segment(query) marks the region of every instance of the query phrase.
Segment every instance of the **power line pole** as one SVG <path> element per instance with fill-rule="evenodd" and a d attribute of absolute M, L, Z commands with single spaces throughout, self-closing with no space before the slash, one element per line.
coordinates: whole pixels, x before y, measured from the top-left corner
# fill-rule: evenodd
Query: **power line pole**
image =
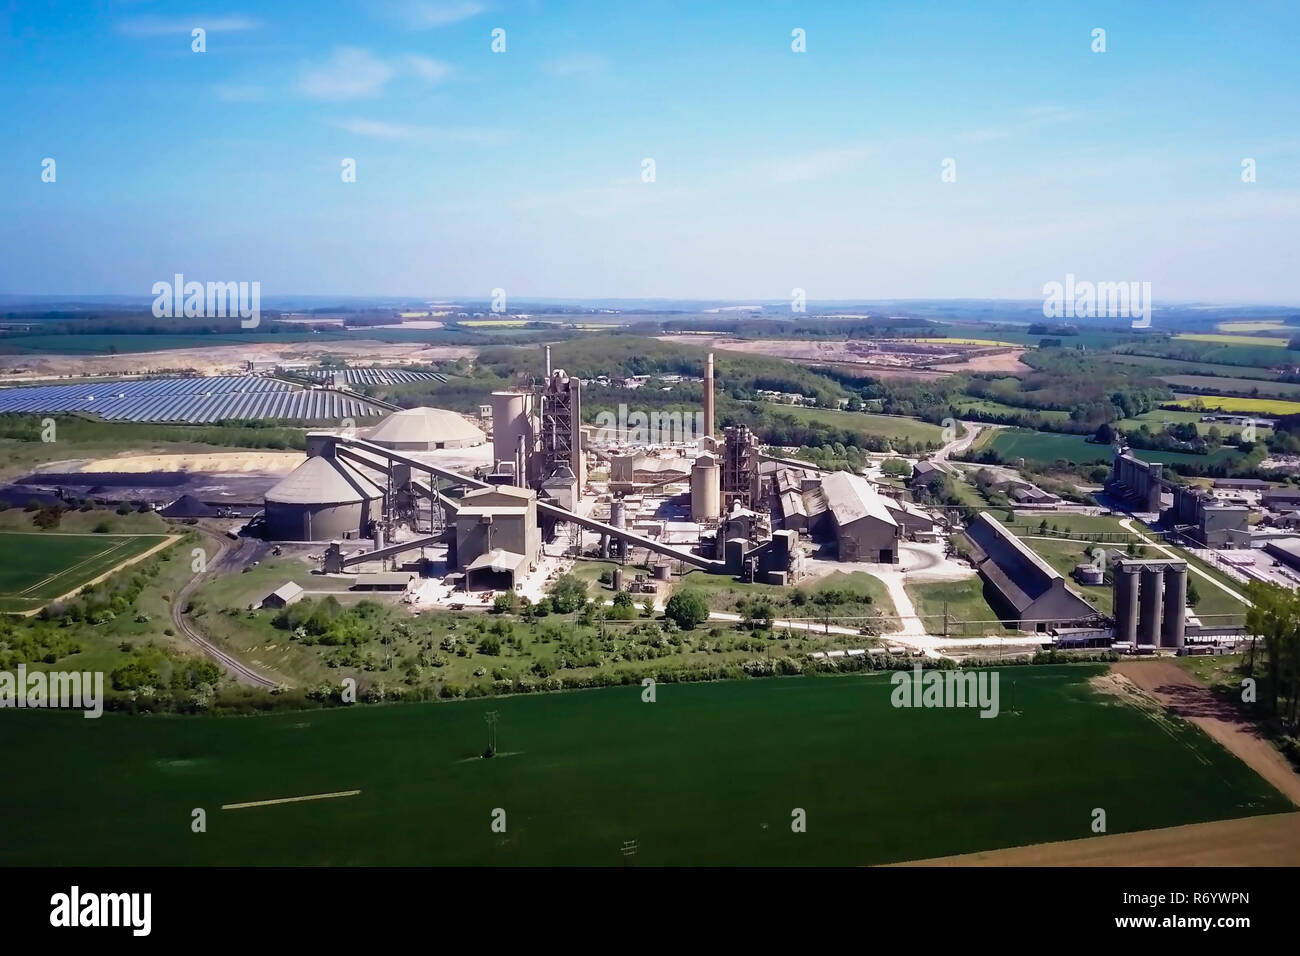
<path fill-rule="evenodd" d="M 499 717 L 499 713 L 495 711 L 490 711 L 485 714 L 485 721 L 488 727 L 488 741 L 487 756 L 495 755 L 497 748 L 496 726 Z"/>

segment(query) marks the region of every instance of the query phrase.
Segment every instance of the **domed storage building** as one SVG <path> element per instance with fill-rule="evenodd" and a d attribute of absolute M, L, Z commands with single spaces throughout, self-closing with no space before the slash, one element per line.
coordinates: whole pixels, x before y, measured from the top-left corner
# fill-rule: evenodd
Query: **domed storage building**
<path fill-rule="evenodd" d="M 368 441 L 394 450 L 423 451 L 445 448 L 460 448 L 481 445 L 486 441 L 485 433 L 460 414 L 449 410 L 427 407 L 419 407 L 393 413 L 372 429 L 366 437 Z"/>
<path fill-rule="evenodd" d="M 366 535 L 371 521 L 380 517 L 384 492 L 373 482 L 347 463 L 325 455 L 318 455 L 309 458 L 265 494 L 265 537 L 272 540 L 301 541 L 326 541 L 339 538 L 352 538 Z"/>

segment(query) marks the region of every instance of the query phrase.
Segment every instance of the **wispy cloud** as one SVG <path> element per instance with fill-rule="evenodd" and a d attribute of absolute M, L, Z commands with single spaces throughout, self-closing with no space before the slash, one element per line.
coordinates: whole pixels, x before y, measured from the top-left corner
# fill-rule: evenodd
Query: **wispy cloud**
<path fill-rule="evenodd" d="M 404 124 L 360 118 L 349 118 L 336 121 L 331 125 L 355 135 L 384 140 L 417 143 L 455 143 L 475 145 L 498 145 L 507 138 L 505 131 L 488 127 L 441 127 L 413 124 Z"/>
<path fill-rule="evenodd" d="M 486 9 L 484 5 L 473 0 L 408 0 L 392 6 L 397 18 L 413 29 L 429 29 L 448 25 L 474 17 Z"/>
<path fill-rule="evenodd" d="M 401 62 L 407 71 L 418 78 L 432 82 L 446 77 L 452 70 L 451 66 L 445 62 L 413 54 L 403 57 Z"/>
<path fill-rule="evenodd" d="M 364 49 L 351 47 L 339 47 L 323 62 L 303 65 L 295 87 L 299 93 L 314 99 L 340 101 L 374 98 L 382 94 L 390 81 L 399 75 L 411 76 L 426 82 L 433 82 L 444 78 L 451 73 L 452 67 L 447 63 L 418 55 L 408 54 L 391 59 L 383 59 Z"/>
<path fill-rule="evenodd" d="M 171 35 L 189 35 L 194 28 L 203 28 L 207 33 L 242 32 L 258 29 L 262 24 L 253 18 L 232 14 L 215 16 L 199 15 L 184 17 L 166 17 L 148 16 L 119 21 L 116 25 L 117 32 L 134 37 L 147 37 Z"/>
<path fill-rule="evenodd" d="M 603 55 L 594 53 L 575 53 L 553 59 L 543 64 L 543 68 L 547 73 L 557 76 L 568 76 L 600 73 L 605 71 L 609 64 L 608 58 Z"/>

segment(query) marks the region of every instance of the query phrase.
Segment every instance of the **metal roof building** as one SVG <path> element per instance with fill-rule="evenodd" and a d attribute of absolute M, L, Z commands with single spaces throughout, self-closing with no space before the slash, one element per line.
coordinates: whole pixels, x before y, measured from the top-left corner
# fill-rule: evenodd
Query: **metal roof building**
<path fill-rule="evenodd" d="M 898 562 L 898 543 L 903 531 L 884 499 L 866 479 L 848 472 L 834 472 L 824 476 L 820 486 L 805 495 L 805 508 L 813 532 L 835 536 L 840 560 L 893 564 Z"/>
<path fill-rule="evenodd" d="M 307 459 L 265 494 L 266 537 L 276 540 L 320 541 L 366 535 L 371 519 L 377 518 L 384 492 L 360 471 L 333 457 L 319 454 Z"/>
<path fill-rule="evenodd" d="M 1084 598 L 1070 587 L 1063 576 L 988 513 L 981 513 L 965 532 L 972 545 L 976 567 L 994 592 L 993 606 L 1003 621 L 1013 623 L 1021 629 L 1042 631 L 1054 626 L 1092 619 L 1098 613 Z"/>

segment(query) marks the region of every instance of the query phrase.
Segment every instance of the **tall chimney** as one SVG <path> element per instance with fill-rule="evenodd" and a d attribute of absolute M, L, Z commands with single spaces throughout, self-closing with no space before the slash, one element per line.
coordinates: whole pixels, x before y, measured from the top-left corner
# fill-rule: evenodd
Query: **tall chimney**
<path fill-rule="evenodd" d="M 545 348 L 545 361 L 546 379 L 548 383 L 550 381 L 552 368 L 551 359 L 551 346 L 547 345 Z"/>
<path fill-rule="evenodd" d="M 714 357 L 712 352 L 707 356 L 704 380 L 704 434 L 712 438 L 714 434 Z"/>

